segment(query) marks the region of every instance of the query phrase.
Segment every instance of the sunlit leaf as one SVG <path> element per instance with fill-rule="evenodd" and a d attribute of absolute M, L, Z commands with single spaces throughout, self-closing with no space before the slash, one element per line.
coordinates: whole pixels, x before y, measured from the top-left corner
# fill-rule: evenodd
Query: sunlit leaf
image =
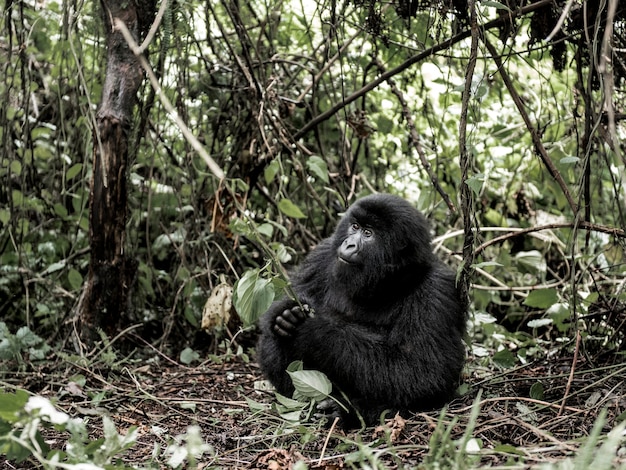
<path fill-rule="evenodd" d="M 66 175 L 66 180 L 70 180 L 77 176 L 77 175 L 81 173 L 83 165 L 82 163 L 76 163 L 67 170 Z"/>
<path fill-rule="evenodd" d="M 328 168 L 326 163 L 321 157 L 317 156 L 310 156 L 306 161 L 306 165 L 310 172 L 320 179 L 325 183 L 329 184 Z"/>
<path fill-rule="evenodd" d="M 195 361 L 199 360 L 200 356 L 198 352 L 193 350 L 193 349 L 188 347 L 182 350 L 180 354 L 180 359 L 181 363 L 188 365 Z"/>
<path fill-rule="evenodd" d="M 332 385 L 326 375 L 316 370 L 301 370 L 297 371 L 288 371 L 297 393 L 304 397 L 320 401 L 328 397 L 332 390 Z"/>
<path fill-rule="evenodd" d="M 487 1 L 482 1 L 481 4 L 483 6 L 497 8 L 495 9 L 502 10 L 511 11 L 510 8 L 503 4 L 492 0 L 485 0 Z"/>
<path fill-rule="evenodd" d="M 537 250 L 532 250 L 530 251 L 523 251 L 519 252 L 515 255 L 515 259 L 523 266 L 540 273 L 545 273 L 547 269 L 547 264 L 544 257 L 542 253 Z"/>
<path fill-rule="evenodd" d="M 270 184 L 274 179 L 276 175 L 280 169 L 280 165 L 278 161 L 276 160 L 272 160 L 269 165 L 266 166 L 264 170 L 264 177 L 266 184 Z"/>
<path fill-rule="evenodd" d="M 248 270 L 241 279 L 235 284 L 235 294 L 233 298 L 234 307 L 246 326 L 255 324 L 259 317 L 267 310 L 274 300 L 274 290 L 270 281 L 272 280 L 261 277 L 259 269 Z"/>
<path fill-rule="evenodd" d="M 550 318 L 540 318 L 542 319 L 538 319 L 530 320 L 527 324 L 527 326 L 531 328 L 539 328 L 553 323 L 553 320 Z"/>
<path fill-rule="evenodd" d="M 531 291 L 525 300 L 524 305 L 534 308 L 547 309 L 558 301 L 558 295 L 556 289 L 552 288 L 546 289 L 540 289 Z"/>
<path fill-rule="evenodd" d="M 493 359 L 494 363 L 504 368 L 510 368 L 515 366 L 517 362 L 516 358 L 510 350 L 506 349 L 502 349 L 494 354 Z"/>
<path fill-rule="evenodd" d="M 466 183 L 474 193 L 476 196 L 480 195 L 484 182 L 484 176 L 482 175 L 478 175 L 468 178 L 466 181 Z"/>
<path fill-rule="evenodd" d="M 278 207 L 281 212 L 286 215 L 293 218 L 304 218 L 306 217 L 298 207 L 289 199 L 283 198 L 278 203 Z"/>

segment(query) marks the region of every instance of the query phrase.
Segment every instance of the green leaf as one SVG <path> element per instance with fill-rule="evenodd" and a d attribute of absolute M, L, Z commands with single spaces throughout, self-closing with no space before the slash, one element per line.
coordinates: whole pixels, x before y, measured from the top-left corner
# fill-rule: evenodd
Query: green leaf
<path fill-rule="evenodd" d="M 310 156 L 306 161 L 306 165 L 311 173 L 313 173 L 317 178 L 321 179 L 324 183 L 328 184 L 329 182 L 328 168 L 326 163 L 321 157 L 317 156 Z"/>
<path fill-rule="evenodd" d="M 485 262 L 477 263 L 472 265 L 473 268 L 476 269 L 481 269 L 486 267 L 497 266 L 502 266 L 502 264 L 494 261 L 487 261 Z"/>
<path fill-rule="evenodd" d="M 488 7 L 493 7 L 499 10 L 505 10 L 511 12 L 510 8 L 503 4 L 492 0 L 488 0 L 486 1 L 482 1 L 480 5 Z"/>
<path fill-rule="evenodd" d="M 59 203 L 54 203 L 54 208 L 55 214 L 62 218 L 66 218 L 68 216 L 68 212 L 66 208 L 63 204 Z"/>
<path fill-rule="evenodd" d="M 0 223 L 5 224 L 5 225 L 9 222 L 10 218 L 10 211 L 7 209 L 0 209 Z"/>
<path fill-rule="evenodd" d="M 298 371 L 288 371 L 288 373 L 291 378 L 297 393 L 301 396 L 319 401 L 323 400 L 329 396 L 332 390 L 332 385 L 329 379 L 321 372 L 314 370 L 302 370 Z"/>
<path fill-rule="evenodd" d="M 68 275 L 68 280 L 71 287 L 73 291 L 78 291 L 81 289 L 83 282 L 83 278 L 79 271 L 77 271 L 77 270 L 73 268 L 69 270 Z"/>
<path fill-rule="evenodd" d="M 17 176 L 21 175 L 22 171 L 22 166 L 21 162 L 17 160 L 13 160 L 10 165 L 10 169 L 13 174 Z"/>
<path fill-rule="evenodd" d="M 533 250 L 529 251 L 525 251 L 519 252 L 515 255 L 515 259 L 523 266 L 539 273 L 546 273 L 547 269 L 547 264 L 543 255 L 537 250 Z"/>
<path fill-rule="evenodd" d="M 279 201 L 278 206 L 279 210 L 286 215 L 293 218 L 304 218 L 306 217 L 298 207 L 289 199 L 284 198 Z"/>
<path fill-rule="evenodd" d="M 1 419 L 9 423 L 13 423 L 19 420 L 19 415 L 28 401 L 29 395 L 26 391 L 19 389 L 14 393 L 0 393 L 0 419 Z"/>
<path fill-rule="evenodd" d="M 287 410 L 302 409 L 307 403 L 287 397 L 277 392 L 275 395 L 278 402 L 281 405 Z"/>
<path fill-rule="evenodd" d="M 496 446 L 493 450 L 497 453 L 503 453 L 515 455 L 526 455 L 524 451 L 518 449 L 514 446 L 509 444 L 503 444 Z"/>
<path fill-rule="evenodd" d="M 540 382 L 536 382 L 531 386 L 530 391 L 530 397 L 537 400 L 543 400 L 544 398 L 544 387 L 542 383 Z"/>
<path fill-rule="evenodd" d="M 493 359 L 494 363 L 504 368 L 510 368 L 515 366 L 517 361 L 515 356 L 507 349 L 502 349 L 494 354 Z"/>
<path fill-rule="evenodd" d="M 247 402 L 248 406 L 252 412 L 265 411 L 266 411 L 270 408 L 270 404 L 258 402 L 246 396 L 244 396 L 245 401 Z"/>
<path fill-rule="evenodd" d="M 26 325 L 18 329 L 15 335 L 15 337 L 19 343 L 22 348 L 36 345 L 44 341 L 29 329 Z"/>
<path fill-rule="evenodd" d="M 76 163 L 67 170 L 66 175 L 66 180 L 70 180 L 77 176 L 82 171 L 83 165 L 82 163 Z"/>
<path fill-rule="evenodd" d="M 273 234 L 274 228 L 271 223 L 264 223 L 257 226 L 257 231 L 261 234 L 268 238 L 271 238 Z"/>
<path fill-rule="evenodd" d="M 66 262 L 65 260 L 61 260 L 50 265 L 41 273 L 42 276 L 47 275 L 65 268 Z"/>
<path fill-rule="evenodd" d="M 270 184 L 274 179 L 276 175 L 280 169 L 280 165 L 278 161 L 279 160 L 272 160 L 269 165 L 268 164 L 264 170 L 264 177 L 266 184 Z"/>
<path fill-rule="evenodd" d="M 560 163 L 563 164 L 574 164 L 579 162 L 581 158 L 573 156 L 569 156 L 561 159 L 560 158 Z"/>
<path fill-rule="evenodd" d="M 547 289 L 540 289 L 531 291 L 528 296 L 524 301 L 524 305 L 534 308 L 547 309 L 558 301 L 558 297 L 556 289 L 552 288 Z"/>
<path fill-rule="evenodd" d="M 195 361 L 199 360 L 200 356 L 199 353 L 188 347 L 181 352 L 180 357 L 180 361 L 184 364 L 188 365 Z"/>
<path fill-rule="evenodd" d="M 469 178 L 466 180 L 466 184 L 470 187 L 476 196 L 480 195 L 484 182 L 484 175 L 480 174 L 480 175 L 473 176 Z"/>
<path fill-rule="evenodd" d="M 528 321 L 527 326 L 531 328 L 538 328 L 549 325 L 553 323 L 553 319 L 551 318 L 539 318 L 541 319 L 536 319 Z"/>
<path fill-rule="evenodd" d="M 259 269 L 248 270 L 241 279 L 237 281 L 234 289 L 233 304 L 237 312 L 244 323 L 244 326 L 249 326 L 255 324 L 258 319 L 269 308 L 273 301 L 275 294 L 270 280 L 265 278 L 261 277 Z"/>

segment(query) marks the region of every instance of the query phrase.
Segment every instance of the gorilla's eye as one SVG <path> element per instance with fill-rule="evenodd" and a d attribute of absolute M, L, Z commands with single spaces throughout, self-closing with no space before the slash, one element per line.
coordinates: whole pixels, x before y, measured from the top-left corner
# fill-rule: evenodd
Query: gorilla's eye
<path fill-rule="evenodd" d="M 351 227 L 352 229 L 352 230 L 356 231 L 360 230 L 360 225 L 357 223 L 353 223 Z"/>
<path fill-rule="evenodd" d="M 369 238 L 370 237 L 373 235 L 373 231 L 370 229 L 365 229 L 364 228 L 363 233 L 364 236 Z"/>

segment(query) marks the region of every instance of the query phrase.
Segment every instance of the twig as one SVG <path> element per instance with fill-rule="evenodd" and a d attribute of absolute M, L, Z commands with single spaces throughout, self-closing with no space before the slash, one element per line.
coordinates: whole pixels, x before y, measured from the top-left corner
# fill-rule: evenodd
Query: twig
<path fill-rule="evenodd" d="M 564 395 L 562 399 L 561 405 L 557 416 L 561 416 L 564 410 L 565 406 L 574 377 L 575 372 L 580 350 L 580 346 L 581 338 L 580 330 L 577 329 L 576 334 L 576 341 L 574 353 L 572 361 L 572 365 L 570 369 L 570 374 L 568 378 Z"/>
<path fill-rule="evenodd" d="M 626 232 L 621 229 L 609 227 L 592 223 L 585 221 L 581 221 L 576 223 L 572 222 L 548 224 L 539 226 L 531 227 L 524 229 L 519 229 L 492 239 L 482 244 L 473 251 L 476 256 L 490 246 L 515 237 L 539 231 L 563 228 L 575 228 L 582 229 L 610 234 L 617 237 L 626 238 Z"/>
<path fill-rule="evenodd" d="M 335 417 L 333 422 L 328 432 L 323 445 L 319 459 L 318 464 L 318 466 L 321 466 L 323 461 L 324 455 L 328 445 L 331 436 L 335 428 L 339 421 L 339 417 Z"/>

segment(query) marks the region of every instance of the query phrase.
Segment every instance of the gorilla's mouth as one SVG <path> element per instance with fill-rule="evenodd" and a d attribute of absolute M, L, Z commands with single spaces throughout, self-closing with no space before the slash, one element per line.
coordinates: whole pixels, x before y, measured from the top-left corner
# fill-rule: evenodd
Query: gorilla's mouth
<path fill-rule="evenodd" d="M 348 265 L 354 265 L 355 263 L 342 257 L 343 256 L 338 256 L 337 258 L 340 263 Z"/>

